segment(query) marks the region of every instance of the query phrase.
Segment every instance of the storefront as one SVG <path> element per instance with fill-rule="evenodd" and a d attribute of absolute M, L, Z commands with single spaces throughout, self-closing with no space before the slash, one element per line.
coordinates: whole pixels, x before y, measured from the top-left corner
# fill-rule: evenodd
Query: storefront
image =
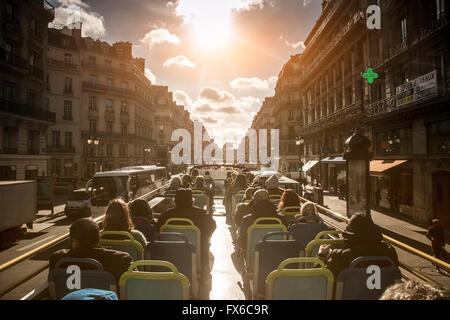
<path fill-rule="evenodd" d="M 412 210 L 413 204 L 414 185 L 413 184 L 413 170 L 408 167 L 408 160 L 375 160 L 370 162 L 372 202 L 373 208 L 390 213 L 409 215 L 409 211 Z"/>
<path fill-rule="evenodd" d="M 337 194 L 339 185 L 345 185 L 347 172 L 346 171 L 346 160 L 343 159 L 343 157 L 328 157 L 320 161 L 324 166 L 324 171 L 327 175 L 324 182 L 325 182 L 323 187 L 329 191 Z"/>
<path fill-rule="evenodd" d="M 314 160 L 307 162 L 303 167 L 303 171 L 307 180 L 308 184 L 313 185 L 317 185 L 318 181 L 318 175 L 319 177 L 318 170 L 319 166 L 317 166 L 319 162 L 318 160 Z"/>

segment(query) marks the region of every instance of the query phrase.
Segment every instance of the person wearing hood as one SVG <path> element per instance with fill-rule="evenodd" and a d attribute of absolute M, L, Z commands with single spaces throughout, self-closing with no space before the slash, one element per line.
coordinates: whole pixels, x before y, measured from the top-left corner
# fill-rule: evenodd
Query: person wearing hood
<path fill-rule="evenodd" d="M 277 176 L 276 175 L 272 175 L 271 177 L 266 180 L 264 185 L 270 196 L 271 195 L 283 195 L 284 191 L 284 190 L 279 187 L 279 180 Z"/>
<path fill-rule="evenodd" d="M 394 248 L 382 240 L 382 234 L 378 227 L 373 223 L 372 218 L 364 213 L 356 213 L 351 218 L 343 234 L 345 243 L 343 249 L 336 249 L 330 250 L 330 246 L 326 245 L 321 246 L 318 254 L 318 258 L 322 259 L 325 263 L 327 267 L 333 274 L 335 278 L 345 269 L 349 267 L 353 260 L 360 257 L 367 256 L 385 256 L 391 258 L 396 265 L 398 265 L 398 257 Z"/>
<path fill-rule="evenodd" d="M 247 231 L 250 226 L 259 218 L 267 217 L 271 217 L 280 219 L 283 224 L 287 227 L 288 223 L 285 216 L 278 214 L 276 209 L 270 200 L 269 193 L 265 190 L 259 190 L 254 193 L 252 202 L 253 206 L 251 213 L 243 218 L 239 231 L 239 237 L 238 244 L 241 250 L 245 251 L 247 244 Z"/>

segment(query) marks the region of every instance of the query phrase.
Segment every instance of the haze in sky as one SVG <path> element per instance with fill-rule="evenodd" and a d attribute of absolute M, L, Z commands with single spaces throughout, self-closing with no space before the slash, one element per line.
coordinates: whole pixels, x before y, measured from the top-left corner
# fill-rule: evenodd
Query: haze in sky
<path fill-rule="evenodd" d="M 265 97 L 273 96 L 278 74 L 291 55 L 303 52 L 303 43 L 320 14 L 322 0 L 125 0 L 49 0 L 57 8 L 55 23 L 66 24 L 76 17 L 83 22 L 83 35 L 110 42 L 131 41 L 134 45 L 134 56 L 146 58 L 146 74 L 154 84 L 168 86 L 178 104 L 184 105 L 192 114 L 192 118 L 202 120 L 211 135 L 219 143 L 239 141 L 251 124 L 253 117 L 259 109 Z"/>

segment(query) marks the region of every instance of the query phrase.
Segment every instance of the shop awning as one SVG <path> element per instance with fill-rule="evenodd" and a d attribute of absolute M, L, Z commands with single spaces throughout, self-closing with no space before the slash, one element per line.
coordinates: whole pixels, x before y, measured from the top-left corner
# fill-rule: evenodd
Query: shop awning
<path fill-rule="evenodd" d="M 307 172 L 310 171 L 313 167 L 319 163 L 319 161 L 310 161 L 306 163 L 303 167 L 303 172 Z"/>
<path fill-rule="evenodd" d="M 370 162 L 370 171 L 372 175 L 377 175 L 382 173 L 397 166 L 401 165 L 407 162 L 409 160 L 374 160 Z"/>
<path fill-rule="evenodd" d="M 330 164 L 346 164 L 346 160 L 341 157 L 328 157 L 320 161 L 323 163 Z"/>

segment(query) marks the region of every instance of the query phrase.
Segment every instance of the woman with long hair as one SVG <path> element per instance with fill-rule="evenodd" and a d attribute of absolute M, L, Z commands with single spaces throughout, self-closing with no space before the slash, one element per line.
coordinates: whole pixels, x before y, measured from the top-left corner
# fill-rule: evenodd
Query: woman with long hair
<path fill-rule="evenodd" d="M 109 202 L 106 212 L 105 217 L 103 221 L 103 231 L 124 231 L 132 234 L 136 241 L 140 243 L 145 247 L 147 244 L 147 240 L 143 234 L 139 231 L 135 229 L 134 225 L 130 217 L 130 214 L 128 206 L 122 199 L 115 199 Z"/>
<path fill-rule="evenodd" d="M 300 199 L 296 192 L 295 191 L 291 189 L 286 189 L 288 190 L 285 190 L 282 196 L 277 208 L 278 212 L 282 212 L 284 208 L 291 207 L 300 207 Z M 301 211 L 299 209 L 297 212 Z"/>

